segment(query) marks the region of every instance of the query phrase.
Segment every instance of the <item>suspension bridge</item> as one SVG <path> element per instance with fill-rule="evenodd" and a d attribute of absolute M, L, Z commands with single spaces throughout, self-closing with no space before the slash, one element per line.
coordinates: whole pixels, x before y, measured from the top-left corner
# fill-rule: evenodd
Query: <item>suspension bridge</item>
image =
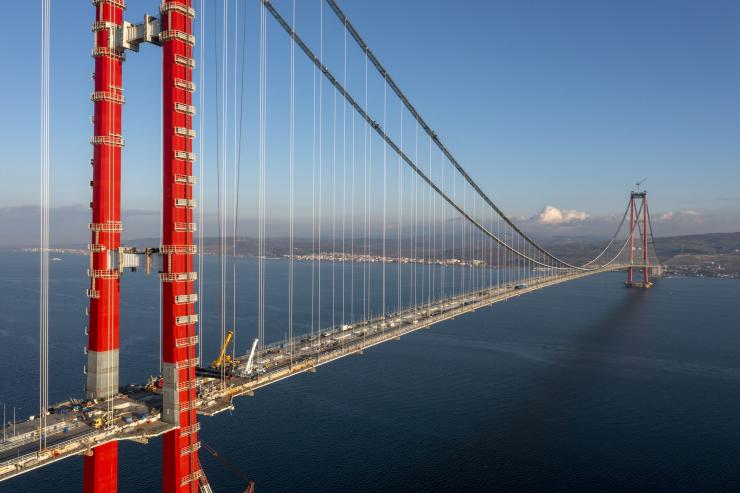
<path fill-rule="evenodd" d="M 158 436 L 163 440 L 162 479 L 163 491 L 212 491 L 198 459 L 200 422 L 196 416 L 211 416 L 238 406 L 236 398 L 331 362 L 496 303 L 570 281 L 607 272 L 625 271 L 627 288 L 650 288 L 662 271 L 654 246 L 647 192 L 638 188 L 628 194 L 626 207 L 611 239 L 587 261 L 569 261 L 543 247 L 502 212 L 459 162 L 397 84 L 335 0 L 317 0 L 319 47 L 312 46 L 298 30 L 296 2 L 284 2 L 282 10 L 268 0 L 257 1 L 259 16 L 256 170 L 254 181 L 256 217 L 257 307 L 256 326 L 238 328 L 253 343 L 243 356 L 230 341 L 237 331 L 237 248 L 244 110 L 246 34 L 244 4 L 225 0 L 222 5 L 166 0 L 140 24 L 124 20 L 124 0 L 93 0 L 93 115 L 89 289 L 86 395 L 56 403 L 48 401 L 49 259 L 49 128 L 50 0 L 42 0 L 42 87 L 39 410 L 35 416 L 5 424 L 0 450 L 0 482 L 73 456 L 84 455 L 84 492 L 117 491 L 118 441 L 129 440 L 145 443 Z M 122 245 L 121 198 L 123 63 L 145 43 L 162 48 L 162 226 L 160 244 L 145 248 Z M 122 386 L 119 380 L 119 300 L 124 273 L 137 270 L 156 271 L 161 285 L 161 365 L 158 376 L 145 383 Z M 203 293 L 205 137 L 214 135 L 218 214 L 219 314 L 217 327 L 205 327 L 201 306 Z M 284 99 L 288 101 L 284 132 L 268 124 L 268 63 L 287 63 Z M 267 330 L 284 336 L 267 343 L 266 283 L 276 283 L 287 292 L 287 323 Z M 281 252 L 269 241 L 270 214 L 276 203 L 287 203 L 287 247 Z M 331 19 L 340 30 L 338 71 L 325 57 L 324 23 Z M 203 362 L 203 339 L 216 337 L 222 350 L 211 366 Z M 215 133 L 206 117 L 195 116 L 206 107 L 205 91 L 216 93 Z M 286 279 L 271 280 L 269 257 L 278 254 L 288 265 Z M 287 43 L 268 59 L 267 32 L 276 28 Z M 296 290 L 296 264 L 308 266 L 310 288 Z M 298 320 L 294 306 L 302 297 L 311 306 L 307 320 Z M 213 17 L 213 54 L 206 46 L 206 15 Z M 204 65 L 214 63 L 216 84 L 206 84 Z M 303 231 L 310 246 L 299 248 L 296 231 Z M 278 144 L 285 154 L 273 159 L 267 150 Z M 298 94 L 308 95 L 309 103 L 302 114 Z M 271 172 L 282 185 L 270 188 L 267 184 Z M 227 164 L 233 165 L 233 184 L 227 180 Z"/>

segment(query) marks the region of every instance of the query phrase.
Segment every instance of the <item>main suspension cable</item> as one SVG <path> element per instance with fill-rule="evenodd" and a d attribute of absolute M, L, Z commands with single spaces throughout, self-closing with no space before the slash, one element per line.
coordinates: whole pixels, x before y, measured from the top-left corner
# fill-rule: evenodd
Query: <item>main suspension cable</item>
<path fill-rule="evenodd" d="M 411 103 L 366 43 L 339 6 L 335 0 L 326 0 L 340 21 L 347 29 L 357 44 L 366 54 L 375 67 L 407 109 L 442 152 L 468 183 L 495 212 L 517 233 L 525 240 L 546 256 L 566 267 L 575 268 L 579 267 L 568 263 L 550 253 L 522 231 L 512 220 L 501 211 L 465 170 L 441 141 L 438 136 L 426 122 Z M 270 0 L 262 0 L 268 2 Z"/>
<path fill-rule="evenodd" d="M 527 260 L 543 268 L 549 264 L 535 259 L 506 243 L 495 235 L 456 203 L 443 191 L 410 159 L 386 133 L 380 125 L 370 117 L 367 113 L 346 90 L 323 63 L 320 58 L 315 55 L 302 39 L 290 26 L 272 4 L 269 0 L 262 0 L 262 3 L 281 26 L 294 40 L 325 77 L 346 100 L 367 122 L 393 151 L 399 154 L 406 164 L 426 183 L 438 194 L 474 226 L 515 255 L 523 260 Z M 553 256 L 533 242 L 503 215 L 497 210 L 501 217 L 520 238 L 529 242 L 546 256 L 561 264 L 555 269 L 564 270 L 571 269 L 583 271 L 596 270 L 580 266 L 571 265 Z M 472 184 L 473 189 L 480 190 L 477 185 Z M 454 166 L 450 155 L 445 154 Z M 430 135 L 431 140 L 435 142 L 435 137 Z"/>

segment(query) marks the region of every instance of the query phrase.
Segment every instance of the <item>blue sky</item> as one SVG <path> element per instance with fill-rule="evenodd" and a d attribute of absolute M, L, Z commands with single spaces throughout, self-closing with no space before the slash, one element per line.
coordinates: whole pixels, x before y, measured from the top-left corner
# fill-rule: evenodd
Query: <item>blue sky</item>
<path fill-rule="evenodd" d="M 407 95 L 463 165 L 504 211 L 535 227 L 567 227 L 571 221 L 543 224 L 538 215 L 546 206 L 586 213 L 593 220 L 621 213 L 629 190 L 637 179 L 646 178 L 653 209 L 665 224 L 664 233 L 740 229 L 740 3 L 733 1 L 672 1 L 468 2 L 376 0 L 372 2 L 346 1 L 339 3 Z M 92 6 L 88 0 L 60 1 L 52 1 L 52 192 L 54 207 L 75 211 L 89 201 L 91 115 Z M 24 21 L 5 23 L 7 46 L 0 54 L 5 76 L 0 79 L 1 131 L 0 220 L 17 224 L 23 207 L 38 204 L 39 78 L 39 1 L 4 3 L 5 18 Z M 146 45 L 140 53 L 130 53 L 124 67 L 126 103 L 124 117 L 123 206 L 136 234 L 156 233 L 159 202 L 160 49 Z M 288 95 L 289 42 L 268 17 L 268 195 L 275 201 L 274 220 L 284 217 Z M 258 2 L 240 2 L 239 31 L 246 30 L 245 124 L 241 148 L 243 181 L 240 218 L 253 219 L 256 210 Z M 298 202 L 310 203 L 311 150 L 312 69 L 300 52 L 296 56 Z M 221 22 L 221 2 L 207 2 L 205 143 L 206 213 L 215 211 L 215 115 L 216 65 L 211 21 Z M 339 77 L 343 71 L 343 32 L 332 13 L 324 5 L 324 57 Z M 298 0 L 297 30 L 318 54 L 319 50 L 319 0 Z M 349 43 L 347 61 L 348 87 L 359 99 L 363 92 L 363 56 Z M 402 134 L 408 147 L 414 132 L 408 117 L 401 135 L 398 103 L 389 97 L 386 126 L 398 141 Z M 331 161 L 332 93 L 324 91 L 324 161 Z M 137 21 L 158 9 L 156 0 L 129 0 L 126 18 Z M 382 79 L 370 75 L 370 113 L 382 123 Z M 290 1 L 276 0 L 278 9 L 290 18 Z M 226 163 L 234 161 L 230 140 Z"/>

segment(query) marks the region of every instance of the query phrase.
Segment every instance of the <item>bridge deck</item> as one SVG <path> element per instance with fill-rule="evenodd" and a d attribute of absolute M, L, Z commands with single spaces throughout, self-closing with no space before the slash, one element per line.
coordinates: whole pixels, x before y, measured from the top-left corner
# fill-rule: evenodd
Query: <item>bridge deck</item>
<path fill-rule="evenodd" d="M 568 274 L 529 280 L 526 285 L 514 283 L 451 298 L 343 327 L 334 327 L 312 335 L 299 336 L 290 341 L 284 341 L 266 346 L 255 358 L 256 371 L 246 375 L 246 356 L 239 359 L 240 363 L 234 370 L 234 376 L 224 380 L 204 377 L 199 378 L 197 407 L 199 414 L 210 416 L 233 408 L 233 398 L 251 394 L 258 389 L 349 355 L 358 354 L 371 347 L 495 303 L 551 286 L 600 273 L 625 269 L 628 265 L 616 264 L 596 270 L 572 272 Z M 0 443 L 0 482 L 15 476 L 74 455 L 89 453 L 93 447 L 116 440 L 131 440 L 143 442 L 173 429 L 172 425 L 160 421 L 162 399 L 159 393 L 144 390 L 143 386 L 130 386 L 112 401 L 97 403 L 88 408 L 76 410 L 73 402 L 54 404 L 55 414 L 47 416 L 46 448 L 39 452 L 39 421 L 27 420 L 16 424 L 12 436 L 8 425 L 6 432 L 10 438 Z M 95 428 L 94 420 L 107 412 L 111 413 L 107 425 L 101 428 Z"/>
<path fill-rule="evenodd" d="M 245 364 L 239 365 L 235 371 L 236 376 L 225 380 L 204 378 L 199 388 L 198 413 L 211 416 L 233 408 L 232 398 L 245 395 L 252 395 L 255 390 L 306 371 L 315 371 L 316 367 L 353 354 L 360 354 L 366 349 L 438 323 L 517 296 L 576 279 L 604 272 L 625 269 L 625 265 L 615 265 L 605 269 L 578 272 L 563 276 L 544 277 L 529 281 L 524 288 L 519 282 L 445 299 L 440 301 L 354 324 L 346 327 L 333 327 L 311 335 L 298 336 L 289 343 L 285 341 L 267 346 L 255 359 L 263 370 L 245 376 Z M 239 361 L 244 362 L 249 358 L 245 354 Z M 288 349 L 293 347 L 292 356 Z"/>

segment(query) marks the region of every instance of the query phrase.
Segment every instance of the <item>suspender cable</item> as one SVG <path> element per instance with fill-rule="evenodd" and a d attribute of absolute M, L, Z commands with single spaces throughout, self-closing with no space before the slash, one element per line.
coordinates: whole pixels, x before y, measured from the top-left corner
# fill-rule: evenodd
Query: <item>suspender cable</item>
<path fill-rule="evenodd" d="M 159 364 L 159 375 L 163 375 L 163 353 L 162 349 L 163 345 L 164 330 L 163 311 L 163 285 L 160 281 L 158 288 L 159 293 L 158 300 L 158 322 L 159 336 L 158 340 L 159 348 L 158 354 Z M 160 142 L 159 157 L 160 191 L 159 203 L 164 204 L 164 142 L 164 112 L 160 111 L 159 144 Z M 159 237 L 159 241 L 158 245 L 163 245 L 164 241 L 164 206 L 159 210 L 159 228 L 158 233 Z M 164 90 L 163 85 L 159 84 L 159 96 L 160 94 L 159 108 L 164 108 Z M 200 202 L 202 211 L 202 200 Z M 200 317 L 198 323 L 200 323 Z"/>
<path fill-rule="evenodd" d="M 346 277 L 345 272 L 346 261 L 345 242 L 346 210 L 346 99 L 343 98 L 342 117 L 342 208 L 342 267 L 341 271 L 342 281 L 342 325 L 345 325 L 345 281 Z M 347 55 L 346 30 L 345 28 L 343 42 L 344 42 L 343 63 L 343 85 L 347 87 Z"/>
<path fill-rule="evenodd" d="M 444 204 L 441 204 L 441 210 L 440 217 L 442 229 L 442 234 L 441 238 L 442 242 L 442 253 L 441 257 L 442 265 L 440 269 L 441 272 L 440 277 L 440 299 L 445 298 L 445 276 L 447 267 L 446 256 L 445 215 Z M 444 157 L 441 155 L 441 171 L 442 189 L 445 190 L 445 174 Z"/>
<path fill-rule="evenodd" d="M 217 116 L 217 138 L 220 138 L 220 153 L 217 152 L 217 162 L 216 168 L 218 185 L 217 186 L 218 201 L 217 201 L 219 244 L 219 321 L 221 345 L 223 345 L 225 339 L 226 311 L 225 301 L 226 297 L 225 286 L 226 280 L 225 259 L 225 167 L 227 156 L 226 122 L 227 114 L 227 92 L 226 88 L 227 78 L 227 38 L 228 26 L 227 21 L 228 5 L 227 0 L 223 0 L 222 23 L 221 64 L 221 79 L 216 81 L 220 83 L 220 112 Z M 225 380 L 225 365 L 221 366 L 221 375 L 222 385 Z M 216 23 L 216 16 L 214 16 L 214 32 L 217 32 Z"/>
<path fill-rule="evenodd" d="M 319 110 L 318 114 L 319 122 L 318 153 L 318 234 L 318 270 L 317 275 L 318 279 L 317 292 L 317 325 L 318 333 L 317 360 L 320 349 L 322 328 L 321 325 L 321 315 L 322 311 L 321 300 L 322 283 L 321 282 L 321 238 L 322 232 L 323 190 L 323 78 L 319 76 Z M 323 3 L 319 0 L 320 4 L 320 56 L 323 57 Z"/>
<path fill-rule="evenodd" d="M 413 190 L 410 202 L 411 204 L 409 228 L 409 248 L 411 260 L 410 269 L 410 278 L 409 293 L 410 299 L 409 308 L 413 306 L 415 311 L 416 301 L 415 295 L 416 275 L 416 265 L 417 265 L 415 244 L 416 236 L 416 221 L 415 217 L 416 205 L 416 191 L 418 178 L 411 174 L 411 178 L 413 181 Z M 415 124 L 415 159 L 418 159 L 418 124 Z"/>
<path fill-rule="evenodd" d="M 50 33 L 51 0 L 43 0 L 42 5 L 41 28 L 41 118 L 40 189 L 40 286 L 39 311 L 39 449 L 46 449 L 46 430 L 48 403 L 48 337 L 49 309 L 49 237 L 50 201 L 49 184 L 50 162 Z"/>
<path fill-rule="evenodd" d="M 401 294 L 401 268 L 402 264 L 401 260 L 402 254 L 402 228 L 401 224 L 402 218 L 402 164 L 399 155 L 397 163 L 398 176 L 397 185 L 397 235 L 398 251 L 396 264 L 397 268 L 397 295 L 396 312 L 400 312 L 402 303 Z M 400 115 L 400 143 L 402 149 L 403 147 L 403 137 L 404 133 L 403 128 L 403 108 L 401 108 Z M 400 332 L 400 323 L 399 325 L 399 334 Z"/>
<path fill-rule="evenodd" d="M 316 146 L 316 68 L 315 65 L 313 69 L 312 86 L 312 245 L 311 268 L 311 335 L 313 338 L 315 325 L 315 317 L 316 299 L 315 295 L 316 289 L 316 258 L 317 254 L 316 245 Z"/>
<path fill-rule="evenodd" d="M 233 171 L 234 175 L 233 192 L 233 198 L 232 249 L 232 329 L 233 333 L 232 344 L 232 360 L 235 359 L 237 342 L 237 318 L 236 314 L 237 300 L 237 247 L 238 227 L 241 161 L 242 135 L 244 104 L 244 78 L 246 51 L 246 29 L 243 35 L 241 66 L 241 70 L 239 74 L 239 31 L 238 27 L 239 23 L 238 6 L 239 2 L 235 2 L 234 24 L 233 77 L 233 94 L 234 104 L 239 103 L 239 111 L 234 110 L 233 114 L 234 156 Z M 237 87 L 240 91 L 237 99 Z"/>
<path fill-rule="evenodd" d="M 498 291 L 500 289 L 501 269 L 500 246 L 497 242 L 496 247 L 496 285 Z M 500 235 L 500 216 L 496 213 L 496 226 L 497 236 Z"/>
<path fill-rule="evenodd" d="M 372 200 L 373 196 L 372 191 L 373 165 L 373 135 L 368 127 L 368 143 L 367 141 L 368 149 L 368 207 L 367 214 L 368 228 L 367 241 L 369 254 L 373 254 L 371 245 L 371 240 L 370 236 L 372 231 L 372 223 L 371 218 Z M 373 318 L 371 302 L 372 300 L 372 267 L 369 256 L 368 258 L 368 268 L 367 281 L 368 285 L 367 290 L 367 304 L 368 318 Z M 377 256 L 377 252 L 373 253 Z"/>
<path fill-rule="evenodd" d="M 430 262 L 429 266 L 430 276 L 430 290 L 431 294 L 430 299 L 430 303 L 434 300 L 436 293 L 436 280 L 435 282 L 436 273 L 435 262 L 437 254 L 436 249 L 436 210 L 434 206 L 434 195 L 430 189 L 429 200 L 429 215 L 430 225 L 429 229 L 430 241 L 430 254 L 429 258 Z M 432 155 L 431 141 L 430 140 L 429 153 L 429 173 L 430 179 L 433 179 L 433 171 L 432 164 L 433 160 Z"/>
<path fill-rule="evenodd" d="M 384 319 L 386 315 L 386 265 L 387 261 L 386 244 L 386 232 L 387 226 L 386 222 L 387 212 L 387 144 L 384 140 L 383 145 L 383 201 L 382 242 L 382 255 L 383 259 L 382 264 L 382 315 Z M 383 128 L 387 128 L 387 85 L 384 81 L 383 110 Z"/>
<path fill-rule="evenodd" d="M 356 169 L 355 140 L 355 113 L 352 111 L 352 116 L 351 161 L 351 213 L 350 211 L 351 219 L 351 253 L 352 261 L 351 265 L 350 282 L 350 323 L 354 323 L 355 319 L 354 311 L 355 307 L 354 295 L 355 287 L 355 249 L 354 245 L 355 235 L 355 174 Z"/>
<path fill-rule="evenodd" d="M 204 298 L 203 281 L 204 276 L 203 261 L 204 236 L 205 232 L 204 214 L 205 204 L 204 200 L 205 178 L 205 114 L 205 43 L 205 0 L 200 0 L 200 16 L 199 21 L 200 39 L 199 52 L 200 56 L 199 65 L 199 105 L 200 109 L 199 124 L 199 154 L 201 161 L 199 172 L 199 202 L 202 206 L 198 208 L 198 275 L 198 323 L 197 327 L 198 333 L 198 355 L 199 361 L 203 362 L 202 350 L 204 345 L 203 332 L 203 302 Z M 160 312 L 161 310 L 161 294 L 160 296 Z M 162 318 L 160 313 L 160 328 Z M 162 351 L 160 349 L 160 361 Z"/>
<path fill-rule="evenodd" d="M 419 274 L 421 274 L 423 282 L 424 266 L 419 264 L 421 260 L 420 249 L 419 245 L 420 233 L 419 221 L 420 219 L 420 201 L 423 201 L 423 193 L 419 194 L 419 179 L 418 175 L 414 175 L 414 206 L 415 210 L 414 233 L 414 248 L 415 252 L 414 273 L 414 289 L 415 311 L 418 311 L 419 297 L 420 293 L 423 301 L 423 289 L 419 290 Z M 418 163 L 419 157 L 419 129 L 417 124 L 415 127 L 415 159 Z"/>
<path fill-rule="evenodd" d="M 331 304 L 332 308 L 332 327 L 336 326 L 335 294 L 336 268 L 337 261 L 336 256 L 336 193 L 336 138 L 337 134 L 336 127 L 337 120 L 336 103 L 336 91 L 333 92 L 332 127 L 332 260 L 331 264 L 332 280 L 331 284 L 332 300 Z"/>
<path fill-rule="evenodd" d="M 364 172 L 365 176 L 364 191 L 364 240 L 365 260 L 363 272 L 363 316 L 365 320 L 369 319 L 370 315 L 369 311 L 370 295 L 369 285 L 370 281 L 369 256 L 369 234 L 370 230 L 369 219 L 369 202 L 371 170 L 371 166 L 369 149 L 370 143 L 370 134 L 369 123 L 366 119 L 363 138 L 364 142 Z M 368 59 L 365 55 L 364 99 L 364 106 L 366 112 L 368 107 Z M 363 340 L 366 338 L 363 331 Z"/>
<path fill-rule="evenodd" d="M 235 2 L 234 23 L 233 75 L 233 101 L 239 104 L 239 111 L 233 110 L 233 135 L 234 141 L 233 158 L 233 193 L 232 230 L 232 314 L 231 329 L 233 333 L 232 340 L 232 360 L 235 360 L 237 340 L 236 308 L 237 304 L 237 243 L 238 221 L 241 146 L 241 124 L 243 113 L 243 88 L 239 83 L 239 63 L 238 59 L 239 45 L 239 21 L 238 8 L 239 2 Z M 241 78 L 243 81 L 244 60 L 246 49 L 242 49 L 242 69 Z M 241 95 L 237 98 L 237 87 L 241 87 Z"/>
<path fill-rule="evenodd" d="M 488 287 L 490 290 L 493 286 L 493 243 L 489 238 L 488 244 L 489 248 L 488 257 L 488 264 L 489 276 Z M 493 210 L 489 208 L 490 220 L 490 227 L 493 231 L 493 224 L 494 214 Z"/>
<path fill-rule="evenodd" d="M 432 205 L 433 201 L 433 191 L 431 188 L 427 191 L 429 197 L 427 211 L 427 253 L 426 257 L 427 263 L 426 267 L 427 273 L 427 303 L 431 304 L 433 296 L 433 287 L 434 283 L 432 266 L 433 244 L 433 235 L 432 237 L 433 224 L 432 213 L 433 209 Z M 430 139 L 429 144 L 428 152 L 429 168 L 429 178 L 432 179 L 431 141 Z"/>
<path fill-rule="evenodd" d="M 260 7 L 260 35 L 259 90 L 259 136 L 260 140 L 259 147 L 259 219 L 258 223 L 259 231 L 258 236 L 259 248 L 258 271 L 258 340 L 259 354 L 261 355 L 264 349 L 265 309 L 265 233 L 266 211 L 266 101 L 266 46 L 267 42 L 266 29 L 266 15 L 264 7 Z"/>
<path fill-rule="evenodd" d="M 290 117 L 289 158 L 289 231 L 289 274 L 288 303 L 288 351 L 290 355 L 290 361 L 292 366 L 294 352 L 293 341 L 294 270 L 294 171 L 295 149 L 295 43 L 291 38 L 290 57 Z M 292 25 L 294 30 L 296 19 L 296 7 L 295 0 L 292 1 Z"/>
<path fill-rule="evenodd" d="M 234 197 L 233 252 L 233 325 L 232 359 L 235 358 L 237 330 L 236 321 L 237 289 L 237 250 L 238 224 L 240 201 L 240 195 L 241 160 L 243 139 L 244 117 L 245 101 L 244 97 L 246 81 L 245 77 L 246 63 L 246 38 L 247 34 L 245 29 L 242 35 L 242 44 L 241 48 L 242 52 L 240 78 L 235 77 L 235 89 L 234 98 L 236 102 L 236 84 L 239 83 L 239 108 L 238 129 L 235 133 L 237 142 L 236 147 L 237 152 L 236 157 Z M 235 16 L 236 31 L 234 40 L 237 44 L 234 55 L 235 73 L 238 67 L 237 61 L 238 41 L 238 16 Z M 246 16 L 246 10 L 243 15 Z"/>
<path fill-rule="evenodd" d="M 466 292 L 466 286 L 465 282 L 467 265 L 466 260 L 470 259 L 465 257 L 467 257 L 467 253 L 465 249 L 466 242 L 467 228 L 467 223 L 463 221 L 461 225 L 461 292 L 464 293 Z M 467 190 L 463 182 L 463 209 L 467 211 Z"/>
<path fill-rule="evenodd" d="M 453 210 L 452 217 L 453 220 L 452 225 L 452 256 L 454 260 L 456 258 L 455 239 L 457 235 L 456 232 L 456 216 Z M 456 295 L 455 273 L 458 267 L 453 261 L 452 270 L 452 281 L 451 286 L 453 295 Z M 453 171 L 452 175 L 453 179 L 452 192 L 454 200 L 457 200 L 456 175 Z"/>

